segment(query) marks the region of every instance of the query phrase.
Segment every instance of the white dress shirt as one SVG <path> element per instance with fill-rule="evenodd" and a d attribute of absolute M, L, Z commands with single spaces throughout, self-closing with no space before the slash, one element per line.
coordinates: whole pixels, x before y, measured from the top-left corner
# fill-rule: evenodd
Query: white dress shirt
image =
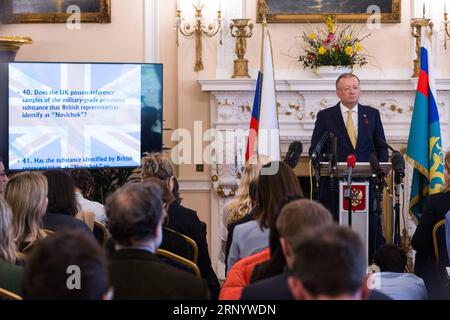
<path fill-rule="evenodd" d="M 375 281 L 376 285 L 375 288 L 395 300 L 426 300 L 428 297 L 427 290 L 423 280 L 415 275 L 410 273 L 381 272 L 382 273 L 376 273 L 370 276 L 375 276 Z"/>
<path fill-rule="evenodd" d="M 81 211 L 90 211 L 94 213 L 95 215 L 95 220 L 99 222 L 104 224 L 106 221 L 106 216 L 104 206 L 98 202 L 88 200 L 88 199 L 84 198 L 82 194 L 75 192 L 75 196 L 78 204 L 79 204 Z"/>
<path fill-rule="evenodd" d="M 355 136 L 356 134 L 356 140 L 358 137 L 358 104 L 352 108 L 352 118 L 354 126 Z M 349 109 L 346 107 L 341 103 L 340 104 L 340 108 L 342 115 L 345 127 L 347 128 L 347 121 Z"/>

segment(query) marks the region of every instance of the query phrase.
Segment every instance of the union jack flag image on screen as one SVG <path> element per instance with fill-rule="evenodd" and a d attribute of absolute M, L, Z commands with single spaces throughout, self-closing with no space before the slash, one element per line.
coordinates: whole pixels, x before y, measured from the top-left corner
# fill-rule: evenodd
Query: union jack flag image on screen
<path fill-rule="evenodd" d="M 142 65 L 134 64 L 18 63 L 11 63 L 9 67 L 9 162 L 11 170 L 55 168 L 90 167 L 131 167 L 138 166 L 140 162 L 141 103 L 142 95 Z M 161 84 L 156 81 L 154 85 L 160 89 Z"/>

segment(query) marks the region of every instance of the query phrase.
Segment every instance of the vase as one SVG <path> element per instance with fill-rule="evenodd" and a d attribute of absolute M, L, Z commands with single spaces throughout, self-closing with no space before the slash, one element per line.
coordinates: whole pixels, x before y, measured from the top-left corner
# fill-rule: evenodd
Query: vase
<path fill-rule="evenodd" d="M 345 73 L 349 73 L 353 72 L 351 67 L 343 66 L 321 66 L 313 70 L 313 73 L 317 76 L 321 78 L 331 78 L 336 79 L 340 75 Z"/>

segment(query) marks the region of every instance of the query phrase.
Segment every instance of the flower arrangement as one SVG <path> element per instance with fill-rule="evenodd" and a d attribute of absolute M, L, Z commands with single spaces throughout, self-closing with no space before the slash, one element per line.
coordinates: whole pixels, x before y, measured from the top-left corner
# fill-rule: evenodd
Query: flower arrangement
<path fill-rule="evenodd" d="M 339 25 L 336 20 L 336 15 L 328 15 L 323 17 L 326 25 L 326 32 L 322 27 L 315 30 L 311 27 L 303 32 L 301 38 L 305 43 L 304 49 L 306 54 L 298 56 L 298 61 L 302 62 L 305 69 L 308 68 L 316 69 L 320 66 L 340 66 L 353 68 L 354 65 L 361 66 L 367 64 L 367 56 L 362 53 L 363 49 L 361 42 L 371 34 L 361 35 L 361 31 L 348 25 Z"/>

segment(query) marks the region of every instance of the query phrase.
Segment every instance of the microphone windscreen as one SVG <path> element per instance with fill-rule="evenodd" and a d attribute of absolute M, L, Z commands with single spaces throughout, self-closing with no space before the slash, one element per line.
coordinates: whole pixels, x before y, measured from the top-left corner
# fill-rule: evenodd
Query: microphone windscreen
<path fill-rule="evenodd" d="M 401 153 L 397 151 L 393 152 L 391 160 L 392 164 L 392 165 L 395 171 L 404 171 L 405 167 L 405 162 L 403 157 Z"/>
<path fill-rule="evenodd" d="M 289 146 L 285 159 L 285 163 L 289 165 L 291 168 L 295 168 L 297 165 L 302 152 L 303 152 L 303 146 L 301 142 L 299 141 L 293 141 Z"/>
<path fill-rule="evenodd" d="M 356 163 L 356 156 L 353 154 L 349 154 L 347 158 L 347 166 L 350 167 L 354 168 L 354 167 Z"/>

